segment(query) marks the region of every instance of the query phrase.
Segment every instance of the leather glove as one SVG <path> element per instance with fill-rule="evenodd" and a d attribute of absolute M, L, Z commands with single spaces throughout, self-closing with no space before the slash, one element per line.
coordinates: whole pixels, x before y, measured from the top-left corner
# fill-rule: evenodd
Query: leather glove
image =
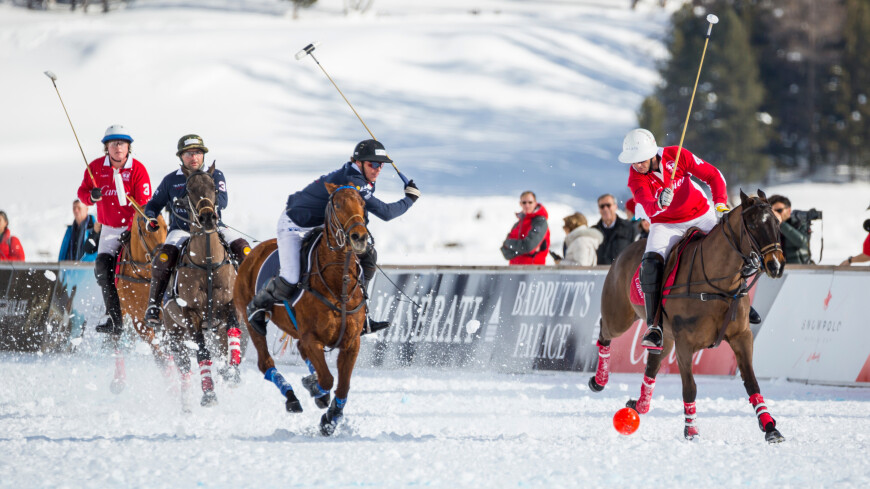
<path fill-rule="evenodd" d="M 404 191 L 405 195 L 412 199 L 413 202 L 416 202 L 421 195 L 420 191 L 415 184 L 413 180 L 410 180 L 406 186 L 405 185 Z"/>
<path fill-rule="evenodd" d="M 673 199 L 673 193 L 674 193 L 672 188 L 668 187 L 668 188 L 663 189 L 659 196 L 658 200 L 658 204 L 661 209 L 667 208 L 671 203 Z"/>
<path fill-rule="evenodd" d="M 96 202 L 100 201 L 102 196 L 101 189 L 97 187 L 91 189 L 90 194 L 91 201 L 95 203 Z"/>
<path fill-rule="evenodd" d="M 146 226 L 146 230 L 151 233 L 155 232 L 159 230 L 159 224 L 157 220 L 155 219 L 149 219 L 147 224 Z"/>
<path fill-rule="evenodd" d="M 715 205 L 715 207 L 717 218 L 721 218 L 724 214 L 728 213 L 730 210 L 726 204 L 724 203 L 720 203 Z"/>

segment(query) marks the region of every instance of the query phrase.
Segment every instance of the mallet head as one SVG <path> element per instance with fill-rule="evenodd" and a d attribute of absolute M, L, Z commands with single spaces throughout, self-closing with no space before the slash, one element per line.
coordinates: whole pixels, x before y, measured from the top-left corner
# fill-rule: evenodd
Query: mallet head
<path fill-rule="evenodd" d="M 306 46 L 301 50 L 295 54 L 296 60 L 300 60 L 304 57 L 313 52 L 320 43 L 319 42 L 315 42 Z"/>
<path fill-rule="evenodd" d="M 719 22 L 719 18 L 716 15 L 712 14 L 708 14 L 706 18 L 707 21 L 711 24 L 716 24 Z"/>
<path fill-rule="evenodd" d="M 46 71 L 43 73 L 53 81 L 55 81 L 57 80 L 57 76 L 51 71 Z"/>

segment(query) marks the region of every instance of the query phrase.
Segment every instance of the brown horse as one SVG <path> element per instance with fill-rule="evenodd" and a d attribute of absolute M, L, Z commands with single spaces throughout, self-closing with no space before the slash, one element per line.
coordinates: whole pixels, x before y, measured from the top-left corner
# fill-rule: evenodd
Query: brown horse
<path fill-rule="evenodd" d="M 212 375 L 211 353 L 206 344 L 204 330 L 214 331 L 225 324 L 230 343 L 228 364 L 231 372 L 223 375 L 235 386 L 240 380 L 238 367 L 240 360 L 239 340 L 240 336 L 239 324 L 232 298 L 236 272 L 218 232 L 218 218 L 215 207 L 216 193 L 213 175 L 215 167 L 213 163 L 207 171 L 182 169 L 186 179 L 187 203 L 190 210 L 190 239 L 179 261 L 176 273 L 177 293 L 164 307 L 163 320 L 169 340 L 170 349 L 181 374 L 183 402 L 186 410 L 186 395 L 190 382 L 190 359 L 184 343 L 185 337 L 192 338 L 196 345 L 203 395 L 201 401 L 201 406 L 212 406 L 217 402 Z"/>
<path fill-rule="evenodd" d="M 782 277 L 785 259 L 780 246 L 779 225 L 763 192 L 758 190 L 759 197 L 748 197 L 741 191 L 741 204 L 729 213 L 702 239 L 690 241 L 680 254 L 674 253 L 669 257 L 665 274 L 669 274 L 679 259 L 679 266 L 673 286 L 666 288 L 666 302 L 661 311 L 664 331 L 664 348 L 660 355 L 648 355 L 640 399 L 627 403 L 641 414 L 648 412 L 656 375 L 663 359 L 676 344 L 676 356 L 682 380 L 685 418 L 684 436 L 689 440 L 699 435 L 695 420 L 696 385 L 692 374 L 692 355 L 701 349 L 717 346 L 724 338 L 734 351 L 744 384 L 766 440 L 772 443 L 784 440 L 767 410 L 753 370 L 753 335 L 748 322 L 749 300 L 747 293 L 758 277 L 759 266 L 772 278 Z M 646 242 L 641 240 L 627 247 L 610 268 L 603 287 L 601 328 L 598 341 L 599 361 L 596 376 L 590 379 L 589 386 L 595 392 L 603 389 L 609 377 L 610 341 L 628 330 L 634 321 L 645 316 L 644 305 L 633 305 L 629 300 L 631 282 L 643 255 Z M 754 274 L 755 278 L 748 285 L 746 280 Z"/>
<path fill-rule="evenodd" d="M 309 286 L 295 305 L 295 318 L 292 318 L 283 304 L 273 306 L 270 317 L 272 322 L 289 335 L 298 340 L 297 348 L 314 373 L 303 379 L 303 384 L 321 409 L 330 406 L 319 422 L 321 433 L 330 436 L 343 417 L 343 412 L 350 386 L 350 378 L 360 349 L 360 336 L 365 320 L 364 296 L 362 288 L 358 255 L 366 252 L 368 235 L 364 219 L 364 202 L 357 189 L 351 185 L 340 186 L 324 183 L 330 195 L 326 208 L 326 220 L 325 231 L 313 253 Z M 273 238 L 258 245 L 241 265 L 234 293 L 234 300 L 240 315 L 246 317 L 245 307 L 254 296 L 256 279 L 263 262 L 278 246 Z M 257 332 L 248 324 L 250 335 L 258 354 L 258 367 L 267 379 L 274 382 L 286 399 L 286 407 L 289 412 L 301 412 L 302 408 L 290 385 L 276 369 L 268 348 L 265 336 Z M 334 400 L 329 405 L 329 393 L 335 381 L 325 361 L 324 347 L 341 349 L 337 359 L 338 379 Z"/>

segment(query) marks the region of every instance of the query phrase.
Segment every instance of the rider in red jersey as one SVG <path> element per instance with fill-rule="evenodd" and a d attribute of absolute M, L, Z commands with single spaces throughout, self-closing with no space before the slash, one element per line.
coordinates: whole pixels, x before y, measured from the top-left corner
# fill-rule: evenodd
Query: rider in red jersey
<path fill-rule="evenodd" d="M 104 145 L 105 155 L 94 160 L 88 164 L 90 171 L 85 171 L 83 180 L 78 190 L 78 197 L 85 205 L 97 205 L 97 219 L 102 225 L 94 270 L 97 281 L 101 288 L 108 315 L 108 319 L 96 327 L 97 332 L 116 334 L 122 333 L 122 316 L 120 302 L 115 284 L 115 261 L 121 245 L 120 237 L 123 232 L 131 228 L 136 212 L 129 199 L 142 207 L 151 197 L 152 191 L 149 176 L 143 164 L 131 156 L 131 146 L 133 139 L 122 125 L 112 125 L 107 130 L 101 141 Z"/>

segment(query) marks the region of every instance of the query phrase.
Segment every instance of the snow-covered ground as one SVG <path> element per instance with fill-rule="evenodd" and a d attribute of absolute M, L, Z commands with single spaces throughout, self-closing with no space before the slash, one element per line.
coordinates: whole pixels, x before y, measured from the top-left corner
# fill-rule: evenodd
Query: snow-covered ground
<path fill-rule="evenodd" d="M 5 357 L 0 357 L 0 487 L 234 488 L 239 487 L 419 487 L 474 488 L 538 487 L 546 489 L 588 487 L 869 487 L 870 471 L 866 455 L 870 447 L 870 397 L 866 389 L 801 385 L 783 381 L 761 382 L 762 393 L 787 442 L 773 446 L 766 444 L 739 378 L 699 378 L 697 406 L 701 440 L 689 443 L 683 439 L 681 389 L 678 375 L 660 376 L 650 413 L 642 417 L 639 431 L 628 437 L 617 434 L 610 423 L 614 412 L 638 392 L 639 376 L 615 375 L 603 393 L 591 393 L 586 387 L 587 373 L 544 373 L 517 375 L 463 371 L 356 369 L 346 411 L 346 421 L 331 439 L 319 436 L 316 428 L 321 412 L 307 396 L 301 397 L 304 413 L 286 414 L 281 394 L 249 362 L 243 365 L 243 385 L 233 390 L 217 384 L 218 405 L 182 414 L 178 399 L 171 394 L 151 360 L 141 356 L 127 363 L 129 386 L 119 397 L 108 392 L 112 368 L 108 357 Z M 299 392 L 305 367 L 280 367 Z"/>

